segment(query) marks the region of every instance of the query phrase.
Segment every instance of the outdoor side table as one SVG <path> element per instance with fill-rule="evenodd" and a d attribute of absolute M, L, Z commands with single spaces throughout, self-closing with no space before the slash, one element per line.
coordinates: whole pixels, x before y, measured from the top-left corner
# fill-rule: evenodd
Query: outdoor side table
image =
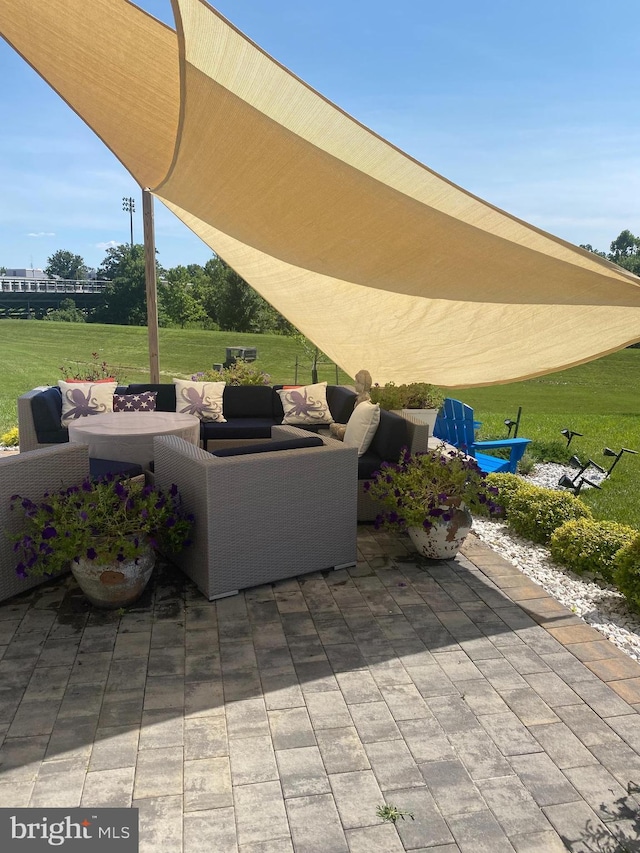
<path fill-rule="evenodd" d="M 108 413 L 83 417 L 69 424 L 69 442 L 89 445 L 89 457 L 136 463 L 148 469 L 153 457 L 153 437 L 160 435 L 176 435 L 195 445 L 199 445 L 200 433 L 200 420 L 195 416 L 181 413 L 157 412 L 130 412 Z"/>

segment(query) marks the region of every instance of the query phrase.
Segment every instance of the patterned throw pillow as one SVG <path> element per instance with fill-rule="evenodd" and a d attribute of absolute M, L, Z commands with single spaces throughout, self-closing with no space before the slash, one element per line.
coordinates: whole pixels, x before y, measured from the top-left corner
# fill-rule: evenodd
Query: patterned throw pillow
<path fill-rule="evenodd" d="M 157 391 L 147 391 L 136 394 L 128 394 L 122 395 L 118 394 L 114 394 L 113 401 L 113 412 L 152 412 L 156 410 L 156 405 Z"/>
<path fill-rule="evenodd" d="M 283 424 L 327 424 L 333 422 L 333 418 L 329 409 L 326 398 L 327 382 L 304 386 L 288 389 L 284 388 L 278 391 L 284 410 Z"/>
<path fill-rule="evenodd" d="M 61 423 L 63 427 L 68 427 L 69 423 L 79 418 L 89 416 L 106 413 L 113 411 L 113 397 L 117 386 L 115 381 L 111 383 L 95 382 L 69 382 L 62 380 L 57 380 L 62 396 L 62 404 Z"/>
<path fill-rule="evenodd" d="M 173 379 L 176 390 L 176 412 L 194 415 L 204 421 L 225 423 L 226 421 L 223 414 L 223 394 L 226 382 L 203 382 Z"/>

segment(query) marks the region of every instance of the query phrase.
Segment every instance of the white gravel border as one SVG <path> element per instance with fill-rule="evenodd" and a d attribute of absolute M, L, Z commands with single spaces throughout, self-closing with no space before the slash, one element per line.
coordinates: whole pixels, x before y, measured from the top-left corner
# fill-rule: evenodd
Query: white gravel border
<path fill-rule="evenodd" d="M 629 609 L 622 594 L 614 587 L 594 582 L 586 576 L 580 576 L 552 562 L 548 548 L 531 542 L 514 534 L 505 523 L 479 518 L 473 518 L 473 532 L 481 540 L 542 587 L 558 601 L 599 631 L 633 659 L 640 661 L 640 617 Z M 563 472 L 575 477 L 576 470 L 557 465 L 539 465 L 524 479 L 553 489 Z"/>

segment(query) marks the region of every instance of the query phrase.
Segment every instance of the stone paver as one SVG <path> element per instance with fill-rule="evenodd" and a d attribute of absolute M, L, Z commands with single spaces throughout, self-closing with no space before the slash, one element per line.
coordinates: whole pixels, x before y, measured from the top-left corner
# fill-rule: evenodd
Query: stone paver
<path fill-rule="evenodd" d="M 359 560 L 355 569 L 321 573 L 262 586 L 216 602 L 206 602 L 194 586 L 170 564 L 161 562 L 144 597 L 124 614 L 89 609 L 69 576 L 0 604 L 0 800 L 5 807 L 139 807 L 142 851 L 249 853 L 484 853 L 558 853 L 562 850 L 614 849 L 617 841 L 633 850 L 640 803 L 626 788 L 640 779 L 640 666 L 473 537 L 456 559 L 440 562 L 418 559 L 408 541 L 365 527 L 358 528 Z M 383 822 L 375 811 L 385 804 L 407 813 L 394 824 Z"/>

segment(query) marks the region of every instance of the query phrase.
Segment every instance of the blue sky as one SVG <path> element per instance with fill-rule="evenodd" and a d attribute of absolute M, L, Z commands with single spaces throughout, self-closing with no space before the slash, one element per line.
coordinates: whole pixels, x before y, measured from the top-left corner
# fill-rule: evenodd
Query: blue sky
<path fill-rule="evenodd" d="M 520 218 L 573 243 L 589 243 L 604 251 L 624 227 L 640 234 L 640 116 L 637 77 L 637 0 L 538 0 L 518 3 L 511 0 L 458 1 L 422 0 L 219 0 L 215 7 L 270 54 L 351 115 L 450 180 Z M 0 267 L 44 267 L 52 253 L 62 248 L 81 255 L 89 266 L 98 266 L 108 246 L 129 241 L 129 217 L 122 210 L 122 197 L 135 197 L 134 240 L 142 241 L 141 199 L 138 185 L 88 128 L 6 43 L 0 41 Z M 156 206 L 156 242 L 162 266 L 207 262 L 211 251 L 158 202 Z M 143 0 L 137 4 L 167 23 L 173 23 L 170 0 Z"/>

